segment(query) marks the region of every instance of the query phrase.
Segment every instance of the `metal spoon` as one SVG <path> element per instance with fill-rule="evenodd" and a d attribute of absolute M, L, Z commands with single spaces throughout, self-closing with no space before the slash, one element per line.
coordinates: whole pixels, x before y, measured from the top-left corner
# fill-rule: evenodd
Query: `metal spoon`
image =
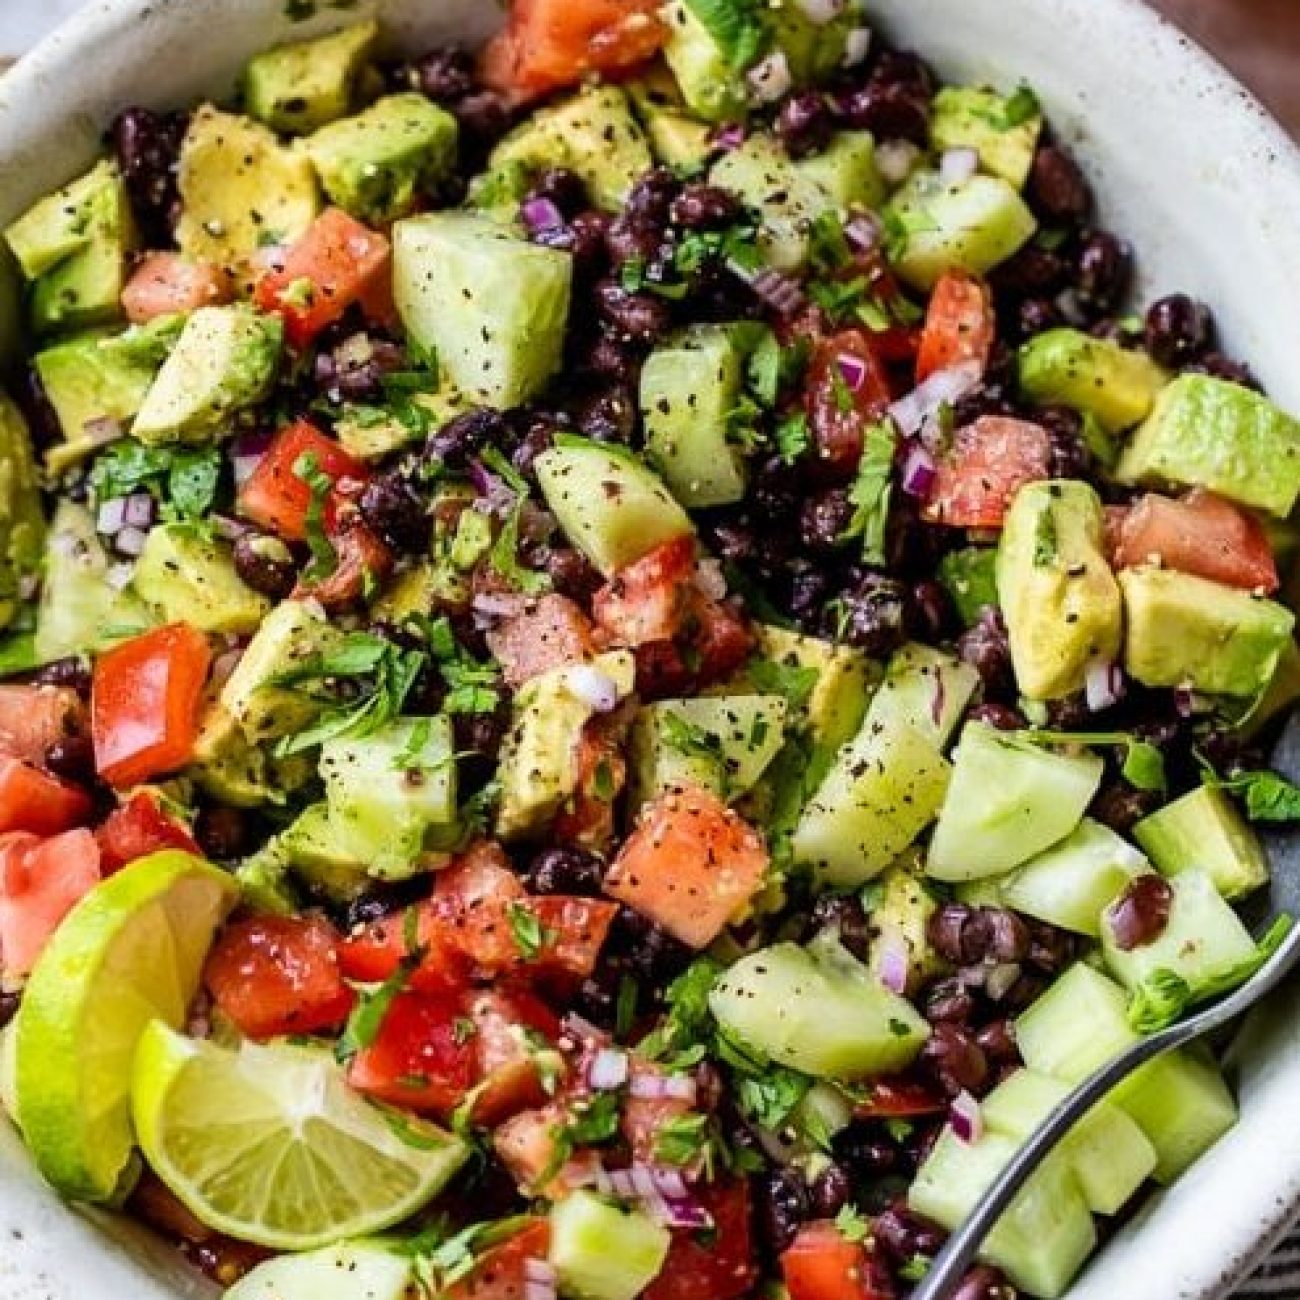
<path fill-rule="evenodd" d="M 1267 962 L 1250 979 L 1229 994 L 1204 1005 L 1178 1023 L 1140 1040 L 1082 1084 L 1049 1115 L 984 1193 L 971 1215 L 949 1238 L 910 1300 L 946 1300 L 953 1295 L 985 1240 L 1027 1181 L 1081 1118 L 1114 1087 L 1148 1061 L 1219 1030 L 1256 1005 L 1283 982 L 1300 961 L 1300 923 Z M 1267 837 L 1271 871 L 1270 888 L 1250 910 L 1258 913 L 1255 933 L 1262 934 L 1272 919 L 1284 913 L 1300 919 L 1300 835 L 1279 833 Z M 1272 758 L 1273 768 L 1294 781 L 1300 780 L 1300 713 L 1292 716 Z"/>

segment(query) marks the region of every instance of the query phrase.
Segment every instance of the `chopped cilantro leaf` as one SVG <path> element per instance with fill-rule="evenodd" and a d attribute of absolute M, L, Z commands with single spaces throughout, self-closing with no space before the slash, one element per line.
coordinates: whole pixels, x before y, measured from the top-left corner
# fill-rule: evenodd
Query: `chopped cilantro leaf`
<path fill-rule="evenodd" d="M 857 477 L 850 491 L 850 500 L 856 510 L 844 535 L 844 540 L 861 538 L 863 559 L 869 564 L 882 564 L 885 558 L 885 535 L 892 495 L 892 474 L 896 445 L 896 436 L 891 422 L 883 421 L 870 427 L 866 432 Z"/>

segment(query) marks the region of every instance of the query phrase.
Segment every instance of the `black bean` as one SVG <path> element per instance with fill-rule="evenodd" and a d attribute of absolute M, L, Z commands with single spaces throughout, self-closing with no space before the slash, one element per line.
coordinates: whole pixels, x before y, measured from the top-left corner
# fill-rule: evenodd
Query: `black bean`
<path fill-rule="evenodd" d="M 834 1219 L 850 1200 L 853 1192 L 852 1181 L 847 1171 L 839 1165 L 832 1163 L 825 1167 L 813 1182 L 809 1190 L 809 1203 L 813 1217 L 820 1219 Z"/>
<path fill-rule="evenodd" d="M 990 1265 L 980 1264 L 971 1269 L 964 1277 L 952 1294 L 950 1300 L 1016 1300 L 1017 1293 L 1000 1270 Z"/>
<path fill-rule="evenodd" d="M 625 208 L 629 217 L 635 221 L 662 227 L 669 223 L 672 203 L 682 190 L 682 183 L 670 168 L 660 167 L 648 173 L 637 182 L 627 197 Z"/>
<path fill-rule="evenodd" d="M 981 613 L 978 622 L 958 639 L 957 648 L 959 657 L 979 673 L 986 693 L 993 695 L 1015 695 L 1015 682 L 1007 634 L 1000 612 L 992 607 L 986 607 Z"/>
<path fill-rule="evenodd" d="M 908 1207 L 905 1200 L 901 1198 L 892 1202 L 874 1221 L 872 1227 L 873 1240 L 896 1264 L 906 1264 L 918 1256 L 933 1257 L 942 1247 L 946 1238 L 944 1230 Z"/>
<path fill-rule="evenodd" d="M 848 490 L 843 488 L 830 488 L 807 498 L 800 512 L 799 526 L 801 542 L 814 554 L 833 555 L 840 550 L 855 513 L 855 507 L 850 499 Z"/>
<path fill-rule="evenodd" d="M 611 929 L 609 944 L 611 952 L 619 954 L 629 970 L 635 977 L 649 984 L 673 978 L 689 964 L 693 954 L 691 950 L 641 914 L 630 908 L 621 906 Z"/>
<path fill-rule="evenodd" d="M 1030 933 L 1030 946 L 1025 960 L 1043 974 L 1053 975 L 1065 968 L 1074 958 L 1076 949 L 1075 937 L 1064 930 L 1043 921 L 1027 920 Z"/>
<path fill-rule="evenodd" d="M 358 507 L 365 524 L 394 550 L 400 553 L 420 554 L 428 549 L 431 531 L 431 521 L 423 499 L 405 477 L 397 473 L 389 473 L 372 479 L 364 488 L 358 500 Z"/>
<path fill-rule="evenodd" d="M 604 235 L 606 247 L 610 259 L 617 268 L 631 261 L 649 263 L 657 258 L 663 245 L 665 234 L 663 227 L 637 222 L 626 214 L 616 218 L 607 224 Z"/>
<path fill-rule="evenodd" d="M 41 667 L 35 674 L 33 679 L 35 684 L 71 688 L 84 698 L 88 698 L 91 692 L 92 676 L 89 661 L 79 656 L 68 656 L 50 662 Z"/>
<path fill-rule="evenodd" d="M 1037 297 L 1030 297 L 1021 302 L 1017 310 L 1016 325 L 1020 337 L 1027 339 L 1060 327 L 1065 323 L 1064 317 L 1056 303 L 1051 298 Z"/>
<path fill-rule="evenodd" d="M 581 358 L 580 364 L 582 368 L 595 375 L 626 384 L 632 383 L 638 371 L 639 364 L 637 351 L 630 341 L 616 337 L 611 332 L 603 331 L 588 346 Z"/>
<path fill-rule="evenodd" d="M 1011 1015 L 1017 1014 L 1025 1009 L 1038 999 L 1051 982 L 1048 977 L 1038 971 L 1024 971 L 998 1001 L 1000 1009 Z"/>
<path fill-rule="evenodd" d="M 534 181 L 527 193 L 525 202 L 540 200 L 550 201 L 567 219 L 588 207 L 589 201 L 586 182 L 575 172 L 568 168 L 553 167 L 542 171 Z"/>
<path fill-rule="evenodd" d="M 1187 368 L 1193 372 L 1202 373 L 1218 379 L 1237 384 L 1263 393 L 1263 386 L 1248 366 L 1244 363 L 1230 358 L 1218 351 L 1211 351 Z"/>
<path fill-rule="evenodd" d="M 671 311 L 665 301 L 649 293 L 628 291 L 617 280 L 607 279 L 597 283 L 595 293 L 597 306 L 602 315 L 630 341 L 650 343 L 662 337 L 671 326 Z"/>
<path fill-rule="evenodd" d="M 1007 1019 L 998 1019 L 983 1026 L 976 1032 L 975 1042 L 984 1053 L 987 1059 L 998 1065 L 1019 1062 L 1020 1056 L 1014 1029 L 1014 1022 Z"/>
<path fill-rule="evenodd" d="M 606 865 L 600 857 L 576 847 L 543 849 L 528 866 L 527 882 L 531 891 L 538 894 L 595 897 L 601 896 Z"/>
<path fill-rule="evenodd" d="M 508 726 L 508 708 L 498 707 L 495 711 L 469 714 L 459 713 L 453 715 L 453 729 L 457 752 L 464 754 L 471 754 L 494 761 L 499 751 Z"/>
<path fill-rule="evenodd" d="M 513 467 L 528 480 L 535 480 L 535 463 L 538 457 L 551 448 L 557 429 L 564 427 L 551 420 L 539 418 L 531 423 L 525 430 L 511 454 L 510 460 Z"/>
<path fill-rule="evenodd" d="M 626 444 L 630 441 L 636 428 L 638 416 L 637 402 L 631 393 L 620 385 L 614 385 L 591 395 L 582 402 L 575 413 L 577 427 L 586 436 L 598 442 Z"/>
<path fill-rule="evenodd" d="M 838 1163 L 849 1170 L 856 1181 L 863 1183 L 879 1178 L 894 1171 L 899 1163 L 898 1147 L 889 1140 L 878 1124 L 865 1122 L 855 1122 L 832 1138 L 832 1151 Z"/>
<path fill-rule="evenodd" d="M 799 1229 L 812 1215 L 808 1186 L 802 1174 L 792 1168 L 774 1170 L 762 1179 L 758 1188 L 758 1215 L 761 1233 L 766 1243 L 774 1254 L 781 1254 L 792 1244 Z"/>
<path fill-rule="evenodd" d="M 470 95 L 475 88 L 474 65 L 472 57 L 465 51 L 453 48 L 445 48 L 431 51 L 416 61 L 412 69 L 414 86 L 429 99 L 441 105 L 452 105 Z"/>
<path fill-rule="evenodd" d="M 1122 834 L 1127 834 L 1137 822 L 1154 810 L 1158 802 L 1147 792 L 1137 790 L 1120 780 L 1103 785 L 1089 811 L 1092 817 Z"/>
<path fill-rule="evenodd" d="M 848 124 L 856 129 L 869 131 L 882 140 L 905 140 L 924 147 L 929 137 L 929 97 L 909 84 L 893 82 L 871 83 L 841 99 L 840 110 Z"/>
<path fill-rule="evenodd" d="M 451 106 L 451 111 L 456 118 L 467 143 L 474 149 L 480 151 L 489 147 L 502 137 L 511 126 L 512 114 L 507 101 L 499 94 L 490 90 L 480 90 L 467 95 Z"/>
<path fill-rule="evenodd" d="M 989 702 L 983 702 L 972 708 L 967 715 L 970 720 L 983 722 L 999 730 L 1012 731 L 1022 729 L 1026 724 L 1025 719 L 1014 709 L 1005 705 Z"/>
<path fill-rule="evenodd" d="M 188 125 L 188 118 L 180 114 L 162 115 L 140 107 L 132 107 L 121 112 L 112 124 L 111 134 L 114 150 L 133 209 L 151 247 L 166 247 L 172 243 L 171 231 L 172 219 L 178 200 L 176 172 L 181 143 Z"/>
<path fill-rule="evenodd" d="M 1173 899 L 1172 889 L 1164 877 L 1154 873 L 1146 873 L 1135 878 L 1120 897 L 1106 911 L 1116 945 L 1126 952 L 1152 943 L 1164 933 L 1168 925 Z"/>
<path fill-rule="evenodd" d="M 861 900 L 855 895 L 824 895 L 816 901 L 811 914 L 812 925 L 817 929 L 835 927 L 843 946 L 861 961 L 866 959 L 870 943 L 870 924 Z"/>
<path fill-rule="evenodd" d="M 822 566 L 797 556 L 784 570 L 784 603 L 792 617 L 802 625 L 810 624 L 818 618 L 831 589 L 831 579 Z"/>
<path fill-rule="evenodd" d="M 985 1088 L 990 1074 L 988 1060 L 971 1035 L 964 1029 L 948 1021 L 934 1026 L 919 1058 L 921 1064 L 947 1094 L 954 1096 L 964 1090 L 978 1096 Z"/>
<path fill-rule="evenodd" d="M 297 581 L 297 569 L 292 552 L 284 542 L 275 536 L 250 530 L 242 533 L 234 542 L 232 550 L 234 566 L 239 577 L 250 588 L 273 599 L 283 599 L 293 591 Z"/>
<path fill-rule="evenodd" d="M 341 398 L 359 402 L 371 401 L 381 395 L 384 378 L 409 363 L 404 349 L 390 341 L 372 338 L 362 332 L 351 336 L 332 349 L 318 353 L 314 365 L 314 378 L 318 387 L 337 400 Z"/>
<path fill-rule="evenodd" d="M 1174 294 L 1154 302 L 1145 314 L 1144 339 L 1147 350 L 1159 363 L 1171 369 L 1180 369 L 1203 356 L 1212 343 L 1213 333 L 1212 317 L 1207 307 L 1185 294 Z"/>
<path fill-rule="evenodd" d="M 873 657 L 881 657 L 899 648 L 907 639 L 906 614 L 906 588 L 898 581 L 878 573 L 868 572 L 843 592 L 839 599 L 839 609 L 831 610 L 827 619 L 835 626 L 827 630 L 841 631 L 846 643 L 864 650 Z"/>
<path fill-rule="evenodd" d="M 983 957 L 1001 963 L 1019 962 L 1027 956 L 1031 942 L 1029 929 L 1026 924 L 1016 913 L 1004 908 L 984 907 L 979 910 L 979 918 L 987 939 Z"/>
<path fill-rule="evenodd" d="M 349 931 L 387 917 L 408 906 L 421 901 L 427 896 L 427 877 L 417 876 L 408 881 L 380 884 L 369 882 L 365 892 L 349 903 L 344 913 L 344 928 Z"/>
<path fill-rule="evenodd" d="M 977 960 L 982 953 L 975 954 L 967 951 L 966 935 L 975 916 L 976 909 L 961 903 L 946 903 L 931 915 L 927 928 L 929 940 L 938 955 L 947 961 L 957 964 Z"/>
<path fill-rule="evenodd" d="M 0 1029 L 4 1029 L 13 1019 L 19 1008 L 21 996 L 18 991 L 0 989 Z"/>
<path fill-rule="evenodd" d="M 43 764 L 47 770 L 57 776 L 74 783 L 87 783 L 94 780 L 96 773 L 94 745 L 89 736 L 69 735 L 61 738 L 49 746 L 43 757 Z"/>
<path fill-rule="evenodd" d="M 200 809 L 195 822 L 195 838 L 207 856 L 220 861 L 230 861 L 245 855 L 251 848 L 251 829 L 247 815 L 239 809 L 223 805 L 209 805 Z"/>
<path fill-rule="evenodd" d="M 975 1000 L 971 993 L 961 981 L 955 978 L 948 978 L 937 982 L 927 990 L 924 1005 L 924 1017 L 932 1023 L 947 1023 L 964 1024 L 970 1020 L 975 1010 Z"/>
<path fill-rule="evenodd" d="M 835 121 L 825 96 L 813 89 L 795 93 L 786 99 L 776 116 L 774 128 L 789 154 L 796 158 L 824 149 L 833 133 Z"/>
<path fill-rule="evenodd" d="M 990 274 L 990 280 L 996 292 L 1016 297 L 1051 297 L 1067 286 L 1069 273 L 1068 264 L 1059 252 L 1042 248 L 1034 244 L 1028 244 Z"/>
<path fill-rule="evenodd" d="M 1016 418 L 1019 413 L 1007 388 L 1000 384 L 984 382 L 958 400 L 953 410 L 953 427 L 962 428 L 985 416 Z"/>
<path fill-rule="evenodd" d="M 1092 207 L 1093 200 L 1090 186 L 1080 167 L 1064 149 L 1056 145 L 1044 145 L 1035 155 L 1028 186 L 1030 201 L 1039 213 L 1054 221 L 1065 223 L 1079 222 L 1086 219 Z"/>
<path fill-rule="evenodd" d="M 1076 265 L 1077 289 L 1080 300 L 1094 311 L 1106 313 L 1118 307 L 1130 283 L 1133 265 L 1132 250 L 1127 244 L 1108 232 L 1095 231 L 1086 236 L 1080 248 Z"/>
<path fill-rule="evenodd" d="M 13 394 L 28 424 L 32 436 L 34 448 L 39 452 L 56 445 L 64 440 L 62 428 L 56 411 L 50 402 L 43 383 L 35 367 L 26 366 L 18 369 Z"/>
<path fill-rule="evenodd" d="M 531 236 L 534 242 L 565 251 L 573 256 L 575 275 L 585 282 L 603 273 L 608 264 L 607 242 L 610 219 L 603 214 L 592 211 L 579 212 L 566 224 L 554 229 L 538 231 Z"/>
<path fill-rule="evenodd" d="M 602 584 L 603 579 L 582 553 L 573 548 L 565 546 L 548 546 L 539 553 L 538 560 L 541 570 L 548 575 L 556 592 L 583 603 L 587 603 Z"/>
<path fill-rule="evenodd" d="M 702 183 L 694 183 L 688 185 L 673 202 L 670 211 L 671 220 L 675 224 L 688 230 L 715 230 L 731 224 L 740 213 L 740 205 L 734 195 L 721 187 Z"/>
<path fill-rule="evenodd" d="M 477 407 L 454 418 L 431 435 L 424 446 L 424 457 L 436 465 L 458 472 L 465 471 L 472 456 L 488 447 L 503 445 L 508 439 L 509 427 L 505 418 L 500 412 L 486 407 Z"/>
<path fill-rule="evenodd" d="M 932 580 L 923 580 L 912 585 L 909 592 L 907 619 L 909 627 L 916 638 L 932 643 L 946 640 L 953 630 L 956 620 L 956 611 L 948 591 L 939 583 Z"/>

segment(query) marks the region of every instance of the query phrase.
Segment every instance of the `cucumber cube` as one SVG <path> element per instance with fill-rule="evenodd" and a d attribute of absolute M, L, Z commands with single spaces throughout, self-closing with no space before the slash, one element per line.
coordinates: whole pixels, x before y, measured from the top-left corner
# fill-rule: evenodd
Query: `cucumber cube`
<path fill-rule="evenodd" d="M 1057 753 L 980 722 L 967 725 L 955 754 L 953 775 L 932 840 L 926 870 L 934 878 L 954 882 L 1002 874 L 1064 839 L 1078 826 L 1101 781 L 1103 761 L 1092 753 L 1073 756 Z"/>
<path fill-rule="evenodd" d="M 618 1208 L 588 1191 L 576 1191 L 553 1205 L 550 1215 L 551 1239 L 549 1261 L 556 1270 L 560 1292 L 573 1300 L 634 1300 L 658 1275 L 666 1259 L 672 1239 L 668 1230 L 640 1211 Z"/>
<path fill-rule="evenodd" d="M 900 1071 L 914 1059 L 928 1035 L 928 1027 L 909 1002 L 888 990 L 835 942 L 824 942 L 815 952 L 787 942 L 763 949 L 740 960 L 723 975 L 709 996 L 710 1009 L 721 1026 L 739 1041 L 774 1062 L 819 1078 L 856 1081 Z"/>
<path fill-rule="evenodd" d="M 1101 912 L 1122 892 L 1134 876 L 1150 868 L 1142 854 L 1106 826 L 1086 818 L 1072 834 L 1001 881 L 998 888 L 1003 904 L 1030 916 L 1093 938 L 1099 937 Z"/>
<path fill-rule="evenodd" d="M 1036 1297 L 1060 1297 L 1097 1244 L 1095 1226 L 1070 1162 L 1058 1154 L 1037 1171 L 986 1240 L 982 1256 L 1003 1269 L 1018 1287 Z M 907 1194 L 911 1208 L 952 1232 L 973 1210 L 980 1197 L 1014 1155 L 1019 1143 L 1011 1137 L 989 1131 L 975 1143 L 963 1143 L 949 1127 L 943 1131 Z"/>
<path fill-rule="evenodd" d="M 978 672 L 952 655 L 920 644 L 908 644 L 890 659 L 885 676 L 869 708 L 869 725 L 889 725 L 896 721 L 915 728 L 941 749 L 946 747 L 959 724 L 979 682 Z"/>
<path fill-rule="evenodd" d="M 286 1255 L 261 1263 L 225 1294 L 227 1300 L 407 1300 L 416 1284 L 413 1256 L 385 1246 L 379 1242 L 355 1241 L 295 1255 Z"/>
<path fill-rule="evenodd" d="M 1079 1083 L 1132 1044 L 1138 1037 L 1127 1021 L 1127 998 L 1123 989 L 1105 975 L 1080 961 L 1066 970 L 1015 1022 L 1016 1039 L 1022 1059 L 1029 1068 L 1071 1083 Z"/>

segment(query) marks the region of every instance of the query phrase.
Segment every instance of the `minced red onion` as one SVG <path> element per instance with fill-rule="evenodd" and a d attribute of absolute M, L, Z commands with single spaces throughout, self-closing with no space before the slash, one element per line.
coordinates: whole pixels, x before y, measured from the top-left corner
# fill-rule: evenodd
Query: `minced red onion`
<path fill-rule="evenodd" d="M 627 1082 L 629 1071 L 629 1061 L 626 1053 L 615 1048 L 602 1048 L 594 1056 L 588 1069 L 588 1081 L 591 1087 L 598 1091 L 611 1091 L 621 1087 Z"/>
<path fill-rule="evenodd" d="M 878 145 L 876 151 L 876 163 L 882 177 L 890 184 L 899 185 L 905 181 L 914 169 L 921 155 L 919 148 L 908 140 L 885 140 Z"/>
<path fill-rule="evenodd" d="M 711 144 L 725 152 L 730 152 L 740 148 L 745 143 L 746 133 L 744 125 L 740 123 L 725 123 L 714 131 L 710 140 Z"/>
<path fill-rule="evenodd" d="M 950 1110 L 950 1120 L 953 1131 L 959 1140 L 968 1145 L 976 1144 L 983 1135 L 984 1129 L 983 1115 L 978 1102 L 968 1091 L 962 1090 L 952 1102 Z"/>
<path fill-rule="evenodd" d="M 840 374 L 850 391 L 856 394 L 860 392 L 868 377 L 868 367 L 862 359 L 849 353 L 841 353 L 836 358 L 836 363 Z"/>
<path fill-rule="evenodd" d="M 211 690 L 215 691 L 221 688 L 234 672 L 243 655 L 243 649 L 232 649 L 226 651 L 215 659 L 211 670 L 209 686 Z"/>
<path fill-rule="evenodd" d="M 477 592 L 472 598 L 471 605 L 474 612 L 496 618 L 503 618 L 517 615 L 528 602 L 526 597 L 517 592 L 489 591 Z"/>
<path fill-rule="evenodd" d="M 932 720 L 936 728 L 940 728 L 946 703 L 946 690 L 943 672 L 936 672 L 935 679 L 935 690 L 932 698 L 931 711 Z"/>
<path fill-rule="evenodd" d="M 850 30 L 846 38 L 844 55 L 842 61 L 844 67 L 851 68 L 861 64 L 867 57 L 870 52 L 872 41 L 872 33 L 870 29 L 863 27 Z"/>
<path fill-rule="evenodd" d="M 119 562 L 109 566 L 105 574 L 105 583 L 115 591 L 122 591 L 131 581 L 135 567 L 131 563 Z"/>
<path fill-rule="evenodd" d="M 564 1032 L 579 1042 L 593 1042 L 602 1043 L 608 1041 L 608 1035 L 593 1023 L 577 1014 L 571 1012 L 564 1018 L 563 1025 Z"/>
<path fill-rule="evenodd" d="M 945 405 L 953 405 L 979 384 L 983 370 L 977 361 L 969 361 L 934 373 L 915 389 L 890 407 L 888 411 L 903 437 L 914 437 L 921 432 L 927 421 Z"/>
<path fill-rule="evenodd" d="M 883 230 L 883 226 L 879 218 L 870 213 L 858 212 L 844 225 L 844 233 L 847 240 L 858 252 L 866 253 L 874 251 L 879 245 Z"/>
<path fill-rule="evenodd" d="M 525 1282 L 524 1289 L 524 1300 L 553 1300 L 557 1293 L 558 1280 L 556 1270 L 548 1261 L 537 1258 L 530 1258 L 524 1261 L 523 1269 Z"/>
<path fill-rule="evenodd" d="M 96 529 L 102 536 L 115 537 L 125 525 L 126 498 L 116 496 L 101 503 L 96 514 Z"/>
<path fill-rule="evenodd" d="M 878 945 L 876 967 L 878 976 L 882 984 L 891 991 L 899 995 L 904 995 L 907 989 L 910 964 L 910 951 L 904 938 L 897 931 L 887 930 L 882 932 Z"/>
<path fill-rule="evenodd" d="M 598 1184 L 601 1189 L 622 1199 L 637 1201 L 653 1219 L 667 1226 L 703 1230 L 714 1227 L 713 1218 L 694 1197 L 680 1171 L 638 1163 L 624 1170 L 604 1171 Z"/>
<path fill-rule="evenodd" d="M 105 445 L 123 437 L 125 431 L 121 422 L 115 418 L 106 416 L 92 419 L 84 423 L 82 431 L 84 439 L 93 447 Z"/>
<path fill-rule="evenodd" d="M 941 156 L 939 173 L 941 181 L 948 186 L 959 186 L 964 184 L 976 174 L 979 164 L 979 156 L 976 150 L 969 148 L 955 148 L 947 151 Z"/>
<path fill-rule="evenodd" d="M 764 304 L 783 317 L 792 317 L 803 309 L 807 300 L 801 285 L 793 277 L 772 268 L 765 268 L 748 280 L 753 291 Z"/>
<path fill-rule="evenodd" d="M 521 214 L 525 224 L 531 232 L 536 233 L 558 229 L 565 224 L 563 214 L 555 203 L 550 199 L 539 197 L 528 200 L 521 206 Z"/>
<path fill-rule="evenodd" d="M 631 1097 L 644 1100 L 677 1100 L 690 1104 L 696 1101 L 698 1094 L 698 1087 L 694 1078 L 688 1075 L 652 1073 L 633 1074 L 629 1090 Z"/>
<path fill-rule="evenodd" d="M 1123 694 L 1123 675 L 1119 665 L 1109 661 L 1097 659 L 1088 664 L 1085 680 L 1085 696 L 1088 709 L 1092 712 L 1101 712 L 1118 703 Z"/>
<path fill-rule="evenodd" d="M 767 56 L 749 70 L 746 76 L 747 84 L 762 103 L 772 103 L 786 95 L 793 88 L 793 76 L 785 53 L 778 50 Z"/>
<path fill-rule="evenodd" d="M 569 693 L 598 713 L 607 713 L 616 708 L 619 700 L 618 685 L 612 678 L 591 665 L 579 664 L 566 669 L 565 682 Z"/>
<path fill-rule="evenodd" d="M 214 514 L 211 518 L 214 532 L 224 540 L 234 542 L 246 533 L 250 531 L 250 526 L 242 521 L 226 515 Z"/>
<path fill-rule="evenodd" d="M 710 556 L 697 561 L 695 576 L 695 585 L 702 594 L 713 600 L 723 600 L 728 592 L 727 581 L 720 561 Z"/>
<path fill-rule="evenodd" d="M 824 26 L 832 22 L 843 12 L 845 0 L 796 0 L 797 6 L 813 25 Z"/>
<path fill-rule="evenodd" d="M 902 491 L 908 495 L 923 501 L 928 500 L 933 493 L 938 473 L 937 465 L 933 456 L 927 448 L 919 441 L 911 441 L 903 461 L 900 476 Z"/>
<path fill-rule="evenodd" d="M 156 520 L 157 506 L 152 494 L 145 492 L 138 492 L 132 494 L 125 499 L 123 519 L 126 525 L 142 529 L 149 529 Z"/>
<path fill-rule="evenodd" d="M 147 542 L 147 535 L 145 531 L 135 526 L 124 526 L 116 534 L 113 540 L 115 549 L 121 554 L 132 557 L 137 557 L 143 553 Z"/>

